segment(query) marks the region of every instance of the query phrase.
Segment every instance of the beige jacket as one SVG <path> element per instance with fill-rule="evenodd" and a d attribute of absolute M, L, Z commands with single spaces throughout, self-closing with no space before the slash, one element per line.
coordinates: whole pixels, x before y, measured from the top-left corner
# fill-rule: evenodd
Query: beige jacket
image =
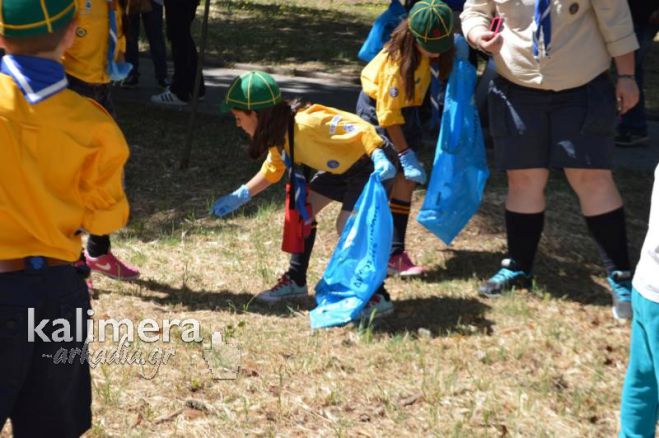
<path fill-rule="evenodd" d="M 550 56 L 545 58 L 542 52 L 538 60 L 534 59 L 532 37 L 535 0 L 467 0 L 461 15 L 463 34 L 468 36 L 471 31 L 482 26 L 488 28 L 493 16 L 500 15 L 504 20 L 501 32 L 504 42 L 501 52 L 494 56 L 498 74 L 515 83 L 527 87 L 556 91 L 581 86 L 608 69 L 612 58 L 632 52 L 639 47 L 634 32 L 627 0 L 552 0 L 551 13 L 552 35 Z"/>

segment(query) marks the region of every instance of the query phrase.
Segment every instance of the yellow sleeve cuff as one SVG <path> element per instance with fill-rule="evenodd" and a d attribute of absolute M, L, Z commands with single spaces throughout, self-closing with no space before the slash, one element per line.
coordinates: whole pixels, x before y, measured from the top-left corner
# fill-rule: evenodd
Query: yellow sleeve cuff
<path fill-rule="evenodd" d="M 395 125 L 401 125 L 405 124 L 405 120 L 401 110 L 388 110 L 386 111 L 381 111 L 377 112 L 378 123 L 380 127 L 384 128 Z"/>
<path fill-rule="evenodd" d="M 286 168 L 285 164 L 282 160 L 276 148 L 272 148 L 269 152 L 266 159 L 261 166 L 260 173 L 264 176 L 266 180 L 272 184 L 274 184 L 280 181 L 285 172 Z"/>

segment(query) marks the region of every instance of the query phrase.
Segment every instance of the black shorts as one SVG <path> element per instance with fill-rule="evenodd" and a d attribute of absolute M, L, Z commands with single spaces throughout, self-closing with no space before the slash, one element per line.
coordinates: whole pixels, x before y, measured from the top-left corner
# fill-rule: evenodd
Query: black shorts
<path fill-rule="evenodd" d="M 116 114 L 113 102 L 111 96 L 111 84 L 92 84 L 81 80 L 73 76 L 67 75 L 68 85 L 69 89 L 76 92 L 81 95 L 92 99 L 102 106 L 116 120 Z"/>
<path fill-rule="evenodd" d="M 420 119 L 419 107 L 407 107 L 402 109 L 402 112 L 405 122 L 402 126 L 403 133 L 408 146 L 417 152 L 422 144 L 423 132 Z M 357 101 L 356 109 L 356 113 L 359 117 L 373 125 L 381 136 L 385 138 L 390 142 L 386 129 L 379 126 L 379 124 L 376 113 L 376 101 L 369 97 L 362 91 L 361 91 Z"/>
<path fill-rule="evenodd" d="M 82 276 L 71 264 L 36 270 L 29 270 L 0 274 L 0 430 L 7 419 L 11 419 L 14 437 L 61 436 L 79 436 L 91 427 L 91 385 L 89 365 L 87 361 L 80 361 L 79 354 L 73 362 L 55 363 L 54 359 L 59 349 L 83 349 L 87 333 L 87 311 L 90 307 L 88 289 Z M 62 318 L 68 321 L 73 342 L 44 342 L 38 334 L 43 333 L 49 340 L 53 340 L 53 331 L 62 328 L 61 324 L 52 324 L 53 320 Z M 76 309 L 80 309 L 83 318 L 81 342 L 77 342 Z M 32 343 L 28 337 L 28 326 L 36 329 L 44 318 L 50 320 L 40 332 L 35 330 Z M 34 309 L 34 322 L 30 323 L 28 313 L 29 308 Z"/>
<path fill-rule="evenodd" d="M 494 141 L 497 169 L 504 170 L 548 168 L 610 169 L 617 114 L 614 88 L 607 74 L 602 74 L 583 86 L 560 91 L 539 90 L 520 86 L 500 77 L 491 82 L 488 99 L 490 130 Z"/>
<path fill-rule="evenodd" d="M 347 211 L 353 211 L 355 205 L 374 168 L 372 161 L 368 156 L 364 155 L 343 174 L 334 174 L 323 171 L 318 171 L 312 178 L 309 185 L 310 190 L 335 201 L 342 203 L 342 210 Z M 382 148 L 388 158 L 394 165 L 397 161 L 397 157 L 392 145 L 386 141 Z M 384 182 L 385 189 L 389 190 L 393 179 Z"/>

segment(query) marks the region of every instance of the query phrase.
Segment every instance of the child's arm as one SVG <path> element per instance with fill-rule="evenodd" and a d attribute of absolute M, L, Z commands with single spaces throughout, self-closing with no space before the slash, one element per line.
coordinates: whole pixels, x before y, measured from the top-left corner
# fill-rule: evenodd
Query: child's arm
<path fill-rule="evenodd" d="M 219 217 L 223 217 L 237 209 L 249 201 L 255 196 L 273 184 L 265 176 L 262 172 L 257 172 L 247 183 L 242 185 L 236 190 L 230 194 L 220 197 L 215 203 L 212 208 L 211 213 Z"/>

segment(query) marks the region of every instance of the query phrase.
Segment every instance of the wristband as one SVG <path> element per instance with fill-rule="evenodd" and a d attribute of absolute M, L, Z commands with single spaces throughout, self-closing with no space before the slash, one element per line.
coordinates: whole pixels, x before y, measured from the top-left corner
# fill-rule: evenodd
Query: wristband
<path fill-rule="evenodd" d="M 621 75 L 617 75 L 617 79 L 630 79 L 635 80 L 635 75 L 629 74 L 623 74 Z"/>

